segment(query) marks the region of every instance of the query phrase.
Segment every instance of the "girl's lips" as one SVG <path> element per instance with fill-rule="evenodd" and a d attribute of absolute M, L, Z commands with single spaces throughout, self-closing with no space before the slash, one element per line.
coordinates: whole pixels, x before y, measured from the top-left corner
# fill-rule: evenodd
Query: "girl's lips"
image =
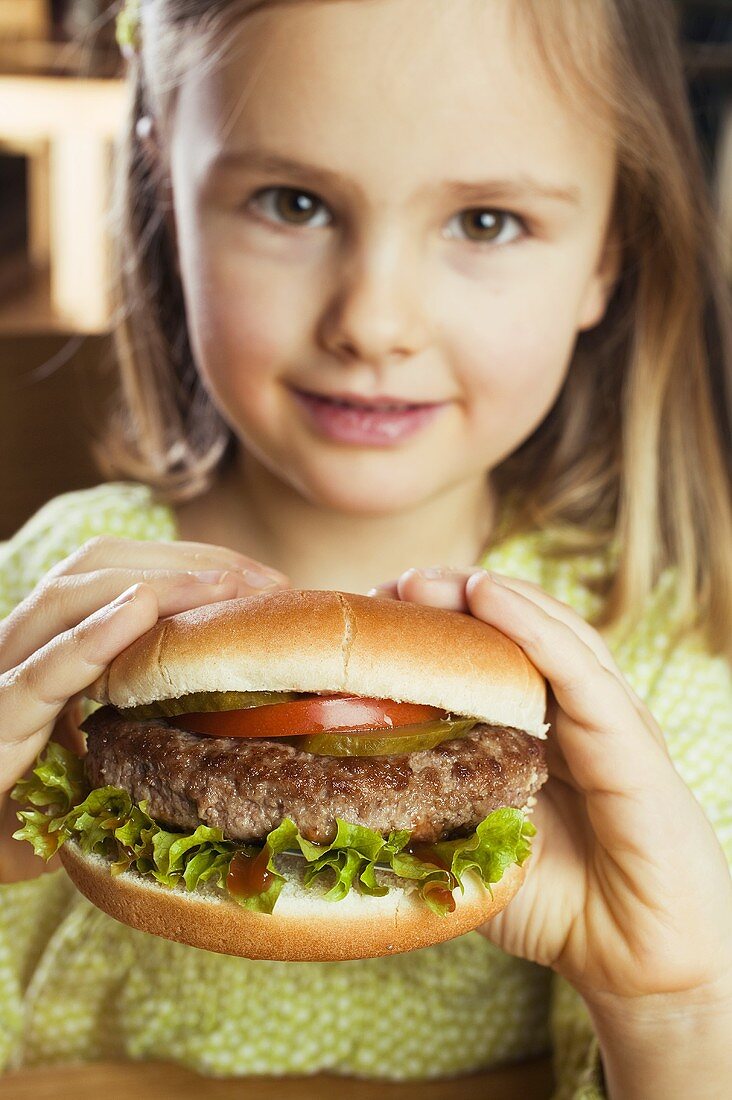
<path fill-rule="evenodd" d="M 399 443 L 415 434 L 434 420 L 448 402 L 404 406 L 397 408 L 388 408 L 343 402 L 321 397 L 293 389 L 292 393 L 298 406 L 304 413 L 309 423 L 318 433 L 335 442 L 372 446 L 387 446 Z"/>

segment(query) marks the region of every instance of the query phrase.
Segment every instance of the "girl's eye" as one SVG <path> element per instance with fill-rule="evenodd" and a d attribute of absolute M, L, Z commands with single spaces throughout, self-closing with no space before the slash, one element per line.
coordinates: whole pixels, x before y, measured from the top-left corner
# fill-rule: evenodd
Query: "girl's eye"
<path fill-rule="evenodd" d="M 293 227 L 319 228 L 330 222 L 330 216 L 326 214 L 325 220 L 312 220 L 315 212 L 326 213 L 326 207 L 315 195 L 307 191 L 287 186 L 273 186 L 259 191 L 248 202 L 264 214 L 267 220 Z M 469 241 L 476 244 L 499 245 L 510 243 L 522 236 L 525 231 L 525 225 L 519 217 L 503 210 L 485 208 L 462 210 L 451 219 L 459 221 Z"/>
<path fill-rule="evenodd" d="M 266 188 L 258 192 L 250 201 L 257 208 L 263 211 L 269 220 L 293 226 L 306 226 L 310 228 L 316 228 L 325 223 L 314 223 L 310 220 L 317 209 L 326 210 L 321 201 L 311 193 L 295 188 L 279 186 Z"/>
<path fill-rule="evenodd" d="M 497 245 L 508 244 L 519 238 L 525 232 L 525 225 L 519 217 L 508 212 L 496 209 L 484 208 L 463 210 L 457 214 L 453 220 L 457 220 L 471 242 L 478 244 Z"/>

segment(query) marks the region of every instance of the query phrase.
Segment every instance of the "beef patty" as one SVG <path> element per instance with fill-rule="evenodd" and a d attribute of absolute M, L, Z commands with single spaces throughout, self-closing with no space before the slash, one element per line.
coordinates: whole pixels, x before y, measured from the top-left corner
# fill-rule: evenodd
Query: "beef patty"
<path fill-rule="evenodd" d="M 547 778 L 543 742 L 519 730 L 480 724 L 464 736 L 443 742 L 433 749 L 398 755 L 370 757 L 331 757 L 312 754 L 278 740 L 205 737 L 179 730 L 162 719 L 130 720 L 108 705 L 93 712 L 81 725 L 87 736 L 86 775 L 92 786 L 114 785 L 127 790 L 135 801 L 147 800 L 148 814 L 171 828 L 192 829 L 201 823 L 222 829 L 225 838 L 243 841 L 261 840 L 287 817 L 293 819 L 303 836 L 316 843 L 330 843 L 336 834 L 336 816 L 386 835 L 392 829 L 410 829 L 413 840 L 427 843 L 467 834 L 492 810 L 506 806 L 522 808 Z"/>

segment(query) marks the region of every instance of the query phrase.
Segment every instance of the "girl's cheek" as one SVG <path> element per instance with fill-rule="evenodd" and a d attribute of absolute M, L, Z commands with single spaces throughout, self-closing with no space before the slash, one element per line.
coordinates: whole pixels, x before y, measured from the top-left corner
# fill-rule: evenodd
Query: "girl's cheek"
<path fill-rule="evenodd" d="M 468 425 L 468 436 L 484 456 L 487 464 L 494 465 L 504 459 L 526 440 L 544 419 L 554 403 L 566 376 L 575 340 L 570 309 L 562 316 L 556 308 L 553 315 L 538 302 L 523 301 L 517 308 L 506 295 L 486 303 L 478 325 L 474 321 L 465 340 L 456 334 L 452 349 L 452 360 L 459 375 L 459 387 L 466 399 L 464 407 Z"/>
<path fill-rule="evenodd" d="M 463 333 L 456 327 L 453 345 L 454 362 L 462 365 L 464 381 L 472 387 L 477 384 L 489 397 L 498 398 L 522 394 L 541 403 L 556 390 L 564 376 L 576 340 L 570 309 L 562 317 L 561 306 L 551 311 L 542 303 L 523 300 L 515 304 L 508 295 L 485 300 L 480 325 L 471 324 L 467 319 Z"/>
<path fill-rule="evenodd" d="M 265 273 L 259 274 L 255 265 L 243 267 L 240 258 L 225 251 L 213 255 L 209 249 L 200 251 L 191 269 L 186 296 L 188 317 L 197 358 L 204 372 L 215 384 L 239 391 L 286 365 L 292 367 L 297 361 L 295 351 L 296 337 L 302 323 L 294 296 Z"/>
<path fill-rule="evenodd" d="M 431 304 L 431 315 L 438 318 L 447 342 L 459 351 L 458 358 L 467 363 L 479 364 L 478 374 L 492 376 L 496 385 L 510 387 L 532 378 L 534 372 L 555 374 L 562 371 L 571 353 L 575 339 L 584 268 L 588 261 L 573 248 L 531 243 L 527 245 L 519 244 L 513 253 L 489 253 L 459 275 L 453 272 L 438 281 L 438 293 Z"/>

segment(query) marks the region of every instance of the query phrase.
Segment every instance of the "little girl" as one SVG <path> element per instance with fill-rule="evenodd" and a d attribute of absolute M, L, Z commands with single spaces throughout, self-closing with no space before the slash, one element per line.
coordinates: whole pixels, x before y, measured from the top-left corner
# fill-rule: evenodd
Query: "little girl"
<path fill-rule="evenodd" d="M 130 122 L 118 178 L 120 402 L 97 444 L 107 483 L 53 499 L 2 547 L 0 581 L 0 791 L 10 791 L 101 669 L 162 615 L 280 585 L 348 590 L 466 610 L 514 637 L 550 682 L 551 776 L 534 811 L 537 834 L 524 888 L 500 918 L 458 940 L 398 957 L 333 964 L 255 962 L 203 952 L 131 930 L 93 908 L 52 861 L 49 874 L 20 866 L 8 802 L 0 933 L 0 1058 L 5 1066 L 104 1058 L 170 1059 L 216 1075 L 330 1072 L 384 1078 L 445 1077 L 554 1050 L 558 1097 L 643 1099 L 732 1096 L 732 891 L 721 844 L 732 854 L 731 508 L 725 453 L 730 437 L 727 315 L 709 207 L 685 98 L 671 4 L 661 0 L 152 0 L 127 6 L 119 28 L 129 58 Z"/>

